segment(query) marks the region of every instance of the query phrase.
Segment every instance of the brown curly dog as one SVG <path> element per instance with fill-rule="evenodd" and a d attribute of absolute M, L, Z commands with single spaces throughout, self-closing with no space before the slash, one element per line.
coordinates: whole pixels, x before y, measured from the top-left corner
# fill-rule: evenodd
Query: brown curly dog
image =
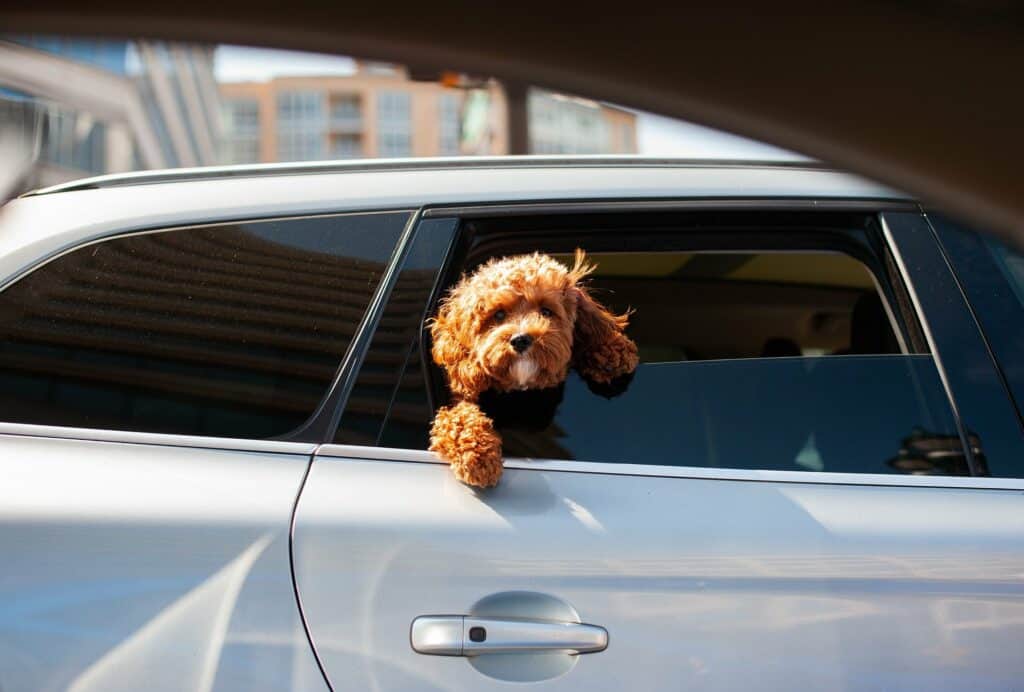
<path fill-rule="evenodd" d="M 587 380 L 603 384 L 634 371 L 638 362 L 636 344 L 624 334 L 629 314 L 615 315 L 596 302 L 580 282 L 596 268 L 585 260 L 584 252 L 578 249 L 571 269 L 552 258 L 539 253 L 490 260 L 457 283 L 442 302 L 437 316 L 431 323 L 433 360 L 446 371 L 453 405 L 439 409 L 432 425 L 430 449 L 450 464 L 456 478 L 470 486 L 494 487 L 502 476 L 502 443 L 492 421 L 478 406 L 480 394 L 491 389 L 502 392 L 553 387 L 563 382 L 572 366 Z"/>

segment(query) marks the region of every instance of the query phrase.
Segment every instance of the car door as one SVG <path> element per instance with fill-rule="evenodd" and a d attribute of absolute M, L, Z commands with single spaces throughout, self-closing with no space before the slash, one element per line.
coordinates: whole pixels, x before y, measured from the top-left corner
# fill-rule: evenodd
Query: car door
<path fill-rule="evenodd" d="M 763 209 L 747 203 L 696 212 L 686 205 L 587 214 L 529 207 L 428 212 L 405 251 L 409 257 L 377 319 L 383 327 L 370 345 L 333 443 L 319 447 L 296 508 L 292 558 L 305 620 L 323 669 L 334 689 L 488 690 L 520 682 L 538 689 L 1005 689 L 1017 684 L 1024 667 L 1012 645 L 1024 635 L 1024 516 L 1018 479 L 986 477 L 996 470 L 1010 477 L 1023 440 L 1011 405 L 927 224 L 914 208 L 864 210 L 864 206 L 790 202 Z M 545 428 L 503 427 L 506 475 L 493 491 L 462 486 L 425 446 L 430 417 L 446 396 L 428 357 L 421 325 L 446 285 L 490 256 L 540 249 L 561 256 L 579 244 L 599 265 L 594 287 L 608 302 L 629 301 L 636 310 L 630 332 L 640 347 L 641 364 L 626 390 L 610 396 L 571 375 Z"/>
<path fill-rule="evenodd" d="M 245 221 L 122 233 L 91 239 L 8 280 L 0 296 L 0 534 L 0 690 L 311 690 L 325 687 L 299 616 L 290 572 L 289 529 L 293 506 L 315 446 L 306 431 L 330 386 L 409 216 L 407 212 Z M 45 198 L 18 216 L 26 224 Z"/>

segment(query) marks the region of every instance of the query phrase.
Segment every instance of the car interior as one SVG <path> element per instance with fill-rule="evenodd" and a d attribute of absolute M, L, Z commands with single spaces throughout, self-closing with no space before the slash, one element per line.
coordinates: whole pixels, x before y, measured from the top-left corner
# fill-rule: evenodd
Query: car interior
<path fill-rule="evenodd" d="M 856 259 L 838 252 L 808 251 L 740 252 L 596 253 L 589 256 L 598 266 L 590 281 L 597 296 L 619 309 L 633 309 L 630 332 L 640 349 L 641 363 L 749 358 L 898 353 L 902 351 L 870 271 Z M 568 265 L 572 257 L 558 255 Z"/>

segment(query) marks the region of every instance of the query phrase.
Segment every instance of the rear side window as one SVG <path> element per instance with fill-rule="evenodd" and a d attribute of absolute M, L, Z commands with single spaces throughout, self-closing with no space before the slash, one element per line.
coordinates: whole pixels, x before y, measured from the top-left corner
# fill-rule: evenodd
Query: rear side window
<path fill-rule="evenodd" d="M 632 379 L 617 388 L 597 387 L 573 374 L 561 389 L 483 397 L 480 404 L 495 418 L 506 456 L 636 464 L 806 471 L 964 475 L 969 473 L 956 422 L 934 363 L 871 217 L 743 215 L 740 229 L 724 214 L 714 218 L 658 219 L 652 231 L 634 222 L 631 228 L 605 228 L 591 218 L 578 230 L 556 219 L 516 233 L 512 224 L 473 222 L 460 270 L 469 271 L 491 257 L 540 249 L 569 263 L 573 247 L 583 247 L 598 267 L 589 282 L 595 296 L 614 311 L 634 310 L 628 333 L 638 344 L 641 363 Z M 428 421 L 394 415 L 381 439 L 396 446 L 425 446 Z M 428 342 L 418 352 L 421 371 L 434 409 L 448 400 L 442 373 L 429 361 Z"/>
<path fill-rule="evenodd" d="M 229 437 L 262 438 L 286 437 L 311 416 L 330 385 L 409 216 L 405 211 L 229 224 L 137 234 L 91 244 L 54 259 L 0 293 L 0 420 L 7 422 Z"/>
<path fill-rule="evenodd" d="M 981 235 L 937 214 L 931 213 L 929 219 L 942 241 L 986 337 L 1015 402 L 1019 413 L 1024 409 L 1024 253 L 992 238 L 990 234 Z"/>

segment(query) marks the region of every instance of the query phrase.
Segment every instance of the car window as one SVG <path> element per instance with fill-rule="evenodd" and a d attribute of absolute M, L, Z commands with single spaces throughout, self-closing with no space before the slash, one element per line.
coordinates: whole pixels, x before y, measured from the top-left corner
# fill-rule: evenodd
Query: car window
<path fill-rule="evenodd" d="M 1019 414 L 1024 408 L 1024 253 L 995 240 L 991 234 L 978 234 L 940 215 L 931 213 L 928 218 L 939 235 L 989 344 L 1016 404 Z"/>
<path fill-rule="evenodd" d="M 0 421 L 228 437 L 267 438 L 287 436 L 313 413 L 333 378 L 410 214 L 395 212 L 236 223 L 136 234 L 90 244 L 51 260 L 0 293 Z"/>
<path fill-rule="evenodd" d="M 572 373 L 562 389 L 484 397 L 481 404 L 495 419 L 507 456 L 617 463 L 812 471 L 965 475 L 968 469 L 952 411 L 934 363 L 911 328 L 914 317 L 902 314 L 895 280 L 887 273 L 873 233 L 863 225 L 838 235 L 808 233 L 752 237 L 748 231 L 703 236 L 693 243 L 694 231 L 646 241 L 640 233 L 599 236 L 575 235 L 500 242 L 480 239 L 460 266 L 466 272 L 490 257 L 521 251 L 528 242 L 569 263 L 569 248 L 595 246 L 588 256 L 598 267 L 589 282 L 595 296 L 615 311 L 634 310 L 628 334 L 638 343 L 641 365 L 621 392 L 595 386 Z M 428 359 L 427 344 L 420 341 L 409 361 L 399 393 L 406 397 L 406 407 L 392 411 L 379 440 L 385 446 L 424 448 L 432 409 L 447 400 L 442 376 Z"/>

